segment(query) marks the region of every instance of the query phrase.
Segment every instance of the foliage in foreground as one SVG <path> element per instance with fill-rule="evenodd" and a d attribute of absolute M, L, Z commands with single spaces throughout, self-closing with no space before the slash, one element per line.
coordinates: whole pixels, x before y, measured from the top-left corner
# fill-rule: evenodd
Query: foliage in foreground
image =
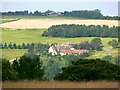
<path fill-rule="evenodd" d="M 60 73 L 57 75 L 56 75 L 54 79 L 57 80 L 63 80 L 78 81 L 82 81 L 97 80 L 120 80 L 120 66 L 116 65 L 113 64 L 106 61 L 104 61 L 97 59 L 96 60 L 92 59 L 81 59 L 75 62 L 72 62 L 74 63 L 70 66 L 66 67 L 62 69 L 62 73 Z"/>
<path fill-rule="evenodd" d="M 5 60 L 2 60 L 2 78 L 3 82 L 5 80 L 21 80 L 23 79 L 36 80 L 34 79 L 38 80 L 42 80 L 43 78 L 44 71 L 41 66 L 42 66 L 42 63 L 40 61 L 38 56 L 31 58 L 24 55 L 25 56 L 20 57 L 20 59 L 18 60 L 14 60 L 13 64 L 12 65 L 9 61 Z"/>

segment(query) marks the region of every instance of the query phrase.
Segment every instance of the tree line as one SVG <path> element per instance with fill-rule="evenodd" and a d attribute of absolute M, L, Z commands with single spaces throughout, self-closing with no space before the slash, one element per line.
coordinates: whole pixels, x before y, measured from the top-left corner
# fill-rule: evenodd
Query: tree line
<path fill-rule="evenodd" d="M 96 10 L 92 10 L 90 11 L 86 10 L 72 11 L 66 11 L 62 14 L 65 16 L 73 17 L 78 18 L 92 19 L 104 19 L 117 20 L 119 19 L 120 21 L 120 18 L 117 16 L 112 16 L 114 17 L 110 16 L 103 16 L 100 10 L 98 9 L 94 9 Z"/>
<path fill-rule="evenodd" d="M 93 10 L 89 11 L 91 10 L 78 10 L 70 11 L 58 12 L 62 14 L 58 15 L 58 16 L 62 16 L 65 17 L 63 16 L 67 17 L 65 16 L 70 17 L 80 18 L 91 19 L 105 19 L 118 20 L 119 19 L 120 21 L 120 18 L 117 16 L 103 16 L 100 10 L 97 9 Z M 56 11 L 48 10 L 44 12 L 39 11 L 29 12 L 27 10 L 25 11 L 16 11 L 12 12 L 12 11 L 5 12 L 1 12 L 3 16 L 4 15 L 22 15 L 37 16 L 46 16 L 50 14 L 48 13 L 54 12 Z"/>
<path fill-rule="evenodd" d="M 104 46 L 103 45 L 100 38 L 95 38 L 90 41 L 91 42 L 86 41 L 79 44 L 74 44 L 73 48 L 74 47 L 76 49 L 80 49 L 93 50 L 98 50 L 98 51 L 103 49 Z"/>
<path fill-rule="evenodd" d="M 107 37 L 116 38 L 118 37 L 118 33 L 120 33 L 119 31 L 120 31 L 119 27 L 114 27 L 116 26 L 110 27 L 106 25 L 100 26 L 101 25 L 94 26 L 96 25 L 88 25 L 90 26 L 82 25 L 77 25 L 73 24 L 67 25 L 68 24 L 63 24 L 61 25 L 56 25 L 50 27 L 50 29 L 49 27 L 47 31 L 43 31 L 45 32 L 41 35 L 47 37 L 49 36 L 56 37 L 74 38 L 77 37 L 103 37 L 103 38 Z"/>
<path fill-rule="evenodd" d="M 9 43 L 5 42 L 4 44 L 0 43 L 0 49 L 27 49 L 34 48 L 35 44 L 33 43 L 30 44 L 30 43 L 25 44 L 25 43 L 20 44 L 22 45 L 18 44 L 9 42 L 11 43 Z"/>

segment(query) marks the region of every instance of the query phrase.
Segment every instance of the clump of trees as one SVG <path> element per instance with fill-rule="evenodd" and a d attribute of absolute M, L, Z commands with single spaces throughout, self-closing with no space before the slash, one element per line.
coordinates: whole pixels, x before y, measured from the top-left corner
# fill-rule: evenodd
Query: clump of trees
<path fill-rule="evenodd" d="M 112 60 L 112 56 L 108 55 L 106 57 L 105 55 L 102 59 L 102 60 L 107 61 L 111 61 Z"/>
<path fill-rule="evenodd" d="M 7 60 L 5 59 L 0 60 L 2 61 L 2 78 L 3 82 L 5 80 L 17 80 L 17 77 L 16 72 L 13 68 L 11 63 Z"/>
<path fill-rule="evenodd" d="M 119 46 L 119 45 L 118 41 L 113 39 L 113 40 L 108 42 L 108 44 L 114 48 L 118 48 Z"/>
<path fill-rule="evenodd" d="M 97 9 L 96 10 L 92 10 L 90 11 L 86 10 L 76 11 L 70 11 L 72 12 L 65 11 L 63 15 L 66 16 L 80 18 L 85 18 L 90 19 L 88 18 L 95 19 L 103 19 L 104 17 L 101 13 L 101 11 Z"/>
<path fill-rule="evenodd" d="M 87 25 L 77 25 L 73 24 L 67 25 L 68 24 L 64 24 L 60 25 L 56 25 L 52 26 L 49 28 L 48 27 L 48 31 L 43 31 L 45 32 L 41 35 L 47 37 L 49 36 L 56 37 L 74 38 L 77 37 L 104 37 L 102 38 L 107 37 L 111 37 L 111 38 L 115 37 L 114 38 L 118 37 L 118 33 L 119 29 L 118 28 L 120 27 L 114 27 L 116 26 L 111 27 L 105 26 L 107 25 L 102 26 L 98 25 L 97 26 L 93 25 L 85 26 Z"/>
<path fill-rule="evenodd" d="M 83 81 L 98 80 L 120 80 L 120 66 L 116 65 L 113 64 L 106 61 L 103 61 L 99 59 L 93 60 L 95 59 L 81 59 L 75 62 L 73 62 L 73 64 L 67 67 L 62 68 L 62 72 L 57 75 L 56 75 L 54 79 L 57 80 L 63 80 L 78 81 Z"/>
<path fill-rule="evenodd" d="M 79 18 L 92 19 L 107 19 L 116 20 L 120 19 L 118 16 L 112 16 L 114 17 L 110 16 L 103 16 L 100 10 L 98 9 L 94 9 L 96 10 L 87 11 L 89 10 L 80 10 L 76 11 L 78 10 L 72 11 L 65 11 L 63 14 L 63 16 L 72 17 Z"/>
<path fill-rule="evenodd" d="M 27 49 L 34 48 L 35 44 L 34 43 L 28 44 L 30 43 L 27 44 L 23 43 L 20 45 L 19 43 L 18 45 L 15 43 L 11 43 L 10 41 L 9 45 L 6 41 L 4 44 L 0 43 L 0 49 Z"/>
<path fill-rule="evenodd" d="M 90 43 L 88 41 L 80 43 L 81 44 L 75 44 L 73 47 L 76 49 L 81 49 L 94 50 L 102 50 L 103 49 L 103 45 L 100 38 L 95 38 L 93 39 L 92 39 Z"/>
<path fill-rule="evenodd" d="M 3 58 L 2 63 L 2 78 L 3 82 L 5 80 L 21 80 L 25 79 L 32 80 L 43 80 L 44 70 L 42 67 L 42 65 L 41 61 L 40 61 L 38 56 L 36 56 L 33 58 L 28 57 L 24 55 L 25 56 L 20 57 L 20 59 L 18 60 L 14 60 L 13 64 L 8 61 L 9 60 L 4 60 Z"/>

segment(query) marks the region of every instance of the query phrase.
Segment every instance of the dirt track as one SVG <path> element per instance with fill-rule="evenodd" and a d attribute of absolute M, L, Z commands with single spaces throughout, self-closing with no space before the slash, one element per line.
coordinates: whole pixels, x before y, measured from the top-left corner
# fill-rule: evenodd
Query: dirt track
<path fill-rule="evenodd" d="M 66 24 L 77 24 L 82 25 L 80 24 L 84 25 L 82 24 L 89 25 L 102 25 L 100 26 L 105 25 L 107 25 L 111 27 L 112 26 L 118 26 L 118 21 L 114 20 L 75 20 L 61 19 L 19 19 L 21 20 L 5 23 L 0 25 L 0 27 L 9 28 L 21 29 L 30 28 L 48 28 L 53 25 Z"/>

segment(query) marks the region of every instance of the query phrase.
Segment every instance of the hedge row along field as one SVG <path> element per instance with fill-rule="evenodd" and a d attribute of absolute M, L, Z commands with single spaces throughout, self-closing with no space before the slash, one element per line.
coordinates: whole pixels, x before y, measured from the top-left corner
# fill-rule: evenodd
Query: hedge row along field
<path fill-rule="evenodd" d="M 102 38 L 107 37 L 109 37 L 114 38 L 112 37 L 116 38 L 118 37 L 119 27 L 115 27 L 114 25 L 114 27 L 110 27 L 105 25 L 104 26 L 96 25 L 98 26 L 92 25 L 87 26 L 85 25 L 78 25 L 72 24 L 70 25 L 65 24 L 61 25 L 56 25 L 49 28 L 48 27 L 48 31 L 44 31 L 44 34 L 43 32 L 42 36 L 46 36 L 47 38 L 47 36 L 58 37 L 73 38 L 78 37 L 104 37 Z"/>

